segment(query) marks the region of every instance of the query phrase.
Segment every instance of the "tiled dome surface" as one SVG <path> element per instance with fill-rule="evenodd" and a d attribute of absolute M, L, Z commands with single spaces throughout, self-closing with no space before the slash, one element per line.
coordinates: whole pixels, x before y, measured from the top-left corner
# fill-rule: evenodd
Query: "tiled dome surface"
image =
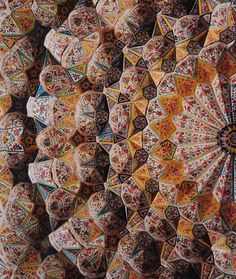
<path fill-rule="evenodd" d="M 236 83 L 236 2 L 216 0 L 90 0 L 69 1 L 63 0 L 4 0 L 0 5 L 0 219 L 0 277 L 6 279 L 81 278 L 132 279 L 199 278 L 203 279 L 236 278 L 235 254 L 236 250 Z"/>

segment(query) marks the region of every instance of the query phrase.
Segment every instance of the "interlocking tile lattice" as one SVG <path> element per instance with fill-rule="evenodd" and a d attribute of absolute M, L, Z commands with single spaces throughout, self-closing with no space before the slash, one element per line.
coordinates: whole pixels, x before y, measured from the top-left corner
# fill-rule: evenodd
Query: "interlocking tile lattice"
<path fill-rule="evenodd" d="M 236 1 L 210 0 L 0 0 L 0 279 L 68 279 L 73 278 L 140 279 L 236 279 Z"/>

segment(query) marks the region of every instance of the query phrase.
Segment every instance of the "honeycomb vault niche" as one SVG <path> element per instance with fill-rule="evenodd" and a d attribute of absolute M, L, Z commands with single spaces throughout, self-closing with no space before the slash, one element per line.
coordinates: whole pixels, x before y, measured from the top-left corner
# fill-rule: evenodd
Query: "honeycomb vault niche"
<path fill-rule="evenodd" d="M 183 1 L 179 0 L 33 0 L 5 0 L 0 2 L 0 279 L 70 279 L 81 278 L 132 279 L 236 279 L 236 81 L 236 1 L 214 0 Z"/>

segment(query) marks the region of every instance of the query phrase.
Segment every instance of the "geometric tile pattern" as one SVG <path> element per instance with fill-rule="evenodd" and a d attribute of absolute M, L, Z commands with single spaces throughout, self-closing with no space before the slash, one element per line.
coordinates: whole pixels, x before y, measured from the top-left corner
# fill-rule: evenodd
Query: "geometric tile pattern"
<path fill-rule="evenodd" d="M 146 0 L 42 1 L 38 0 L 6 1 L 0 7 L 0 220 L 0 278 L 160 278 L 235 278 L 236 220 L 236 33 L 236 1 L 205 0 L 177 1 Z"/>

